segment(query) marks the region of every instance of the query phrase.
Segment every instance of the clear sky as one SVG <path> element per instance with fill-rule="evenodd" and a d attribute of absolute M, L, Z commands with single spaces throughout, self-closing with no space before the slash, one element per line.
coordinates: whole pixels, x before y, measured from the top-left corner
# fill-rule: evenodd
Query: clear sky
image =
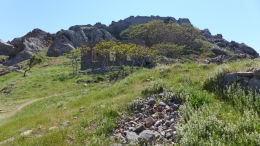
<path fill-rule="evenodd" d="M 177 18 L 189 18 L 192 24 L 201 29 L 208 28 L 214 36 L 220 32 L 227 41 L 235 40 L 240 43 L 244 43 L 254 48 L 260 54 L 260 0 L 158 0 L 133 0 L 129 1 L 123 0 L 101 0 L 97 1 L 91 0 L 40 0 L 1 0 L 0 7 L 0 39 L 6 41 L 11 40 L 16 37 L 20 37 L 24 35 L 35 28 L 39 28 L 50 33 L 55 33 L 62 29 L 67 29 L 71 26 L 76 25 L 94 24 L 98 22 L 108 25 L 110 24 L 112 20 L 117 21 L 132 16 L 153 16 L 171 16 Z"/>

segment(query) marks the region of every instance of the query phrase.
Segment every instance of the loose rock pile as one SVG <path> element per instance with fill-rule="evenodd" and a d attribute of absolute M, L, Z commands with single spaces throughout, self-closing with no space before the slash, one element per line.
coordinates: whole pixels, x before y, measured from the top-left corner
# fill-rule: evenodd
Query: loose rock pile
<path fill-rule="evenodd" d="M 176 127 L 175 127 L 179 120 L 179 114 L 178 109 L 182 106 L 181 103 L 174 102 L 170 100 L 164 102 L 160 99 L 156 98 L 154 96 L 144 99 L 138 99 L 134 101 L 131 107 L 134 109 L 134 113 L 125 119 L 119 119 L 118 124 L 116 128 L 113 132 L 112 137 L 113 139 L 118 140 L 124 145 L 135 145 L 139 144 L 142 145 L 146 144 L 153 145 L 151 144 L 158 145 L 174 145 L 177 136 Z M 162 93 L 158 95 L 164 95 Z"/>

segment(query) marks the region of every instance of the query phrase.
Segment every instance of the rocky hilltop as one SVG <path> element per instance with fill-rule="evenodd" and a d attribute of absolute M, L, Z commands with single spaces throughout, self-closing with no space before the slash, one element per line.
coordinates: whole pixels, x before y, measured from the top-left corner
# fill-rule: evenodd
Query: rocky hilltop
<path fill-rule="evenodd" d="M 51 35 L 51 34 L 39 29 L 35 29 L 33 30 L 22 37 L 13 39 L 11 42 L 3 42 L 1 39 L 0 44 L 0 55 L 6 55 L 10 57 L 10 59 L 5 62 L 4 65 L 10 66 L 20 62 L 28 59 L 34 54 L 42 50 L 42 48 L 49 46 L 51 44 L 52 44 L 53 39 L 53 35 Z"/>
<path fill-rule="evenodd" d="M 146 23 L 153 20 L 161 20 L 165 22 L 172 21 L 175 23 L 180 24 L 187 23 L 191 24 L 189 20 L 190 19 L 184 18 L 180 18 L 177 20 L 173 17 L 169 17 L 151 16 L 141 16 L 133 17 L 135 16 L 131 16 L 123 20 L 119 20 L 118 22 L 112 21 L 112 22 L 108 27 L 109 31 L 118 39 L 120 39 L 119 35 L 121 31 L 127 28 L 131 25 L 134 25 Z"/>
<path fill-rule="evenodd" d="M 105 29 L 101 27 L 103 26 L 101 24 L 97 24 L 93 26 L 89 25 L 82 25 L 80 26 L 78 25 L 70 27 L 69 30 L 64 30 L 58 31 L 55 35 L 54 41 L 50 47 L 47 53 L 48 56 L 59 56 L 65 53 L 69 53 L 71 49 L 72 50 L 83 45 L 87 45 L 88 42 L 96 42 L 102 39 L 109 41 L 107 40 L 112 40 L 116 39 Z"/>
<path fill-rule="evenodd" d="M 71 27 L 67 30 L 61 30 L 54 34 L 49 33 L 39 29 L 35 29 L 28 33 L 22 37 L 13 39 L 11 42 L 5 42 L 0 39 L 0 55 L 6 55 L 10 58 L 2 64 L 9 66 L 20 62 L 30 58 L 30 56 L 40 51 L 45 47 L 49 47 L 48 51 L 46 55 L 53 57 L 59 56 L 69 52 L 74 49 L 83 45 L 87 45 L 93 42 L 97 42 L 101 39 L 108 40 L 119 40 L 121 39 L 119 35 L 123 29 L 124 30 L 130 26 L 140 24 L 146 23 L 152 20 L 161 20 L 165 23 L 171 21 L 176 24 L 180 25 L 185 24 L 192 24 L 189 19 L 185 18 L 179 18 L 178 20 L 173 17 L 147 16 L 131 16 L 123 20 L 119 20 L 118 22 L 113 21 L 109 26 L 99 23 L 94 24 L 96 25 L 76 25 Z M 234 41 L 229 42 L 223 38 L 222 34 L 212 35 L 208 29 L 203 29 L 200 33 L 202 39 L 211 43 L 215 45 L 215 47 L 210 49 L 217 55 L 229 55 L 224 51 L 220 48 L 225 48 L 230 51 L 236 54 L 242 54 L 250 56 L 252 58 L 258 57 L 259 55 L 254 49 L 250 47 L 243 43 L 238 43 Z"/>

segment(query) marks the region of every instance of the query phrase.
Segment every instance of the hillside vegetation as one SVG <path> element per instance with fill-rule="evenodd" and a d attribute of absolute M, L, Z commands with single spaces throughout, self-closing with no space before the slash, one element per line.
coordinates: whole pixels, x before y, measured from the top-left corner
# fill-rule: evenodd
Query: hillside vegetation
<path fill-rule="evenodd" d="M 215 57 L 215 54 L 209 49 L 214 45 L 201 39 L 200 30 L 194 27 L 190 24 L 179 25 L 172 22 L 165 23 L 159 20 L 155 20 L 144 24 L 133 25 L 126 29 L 122 31 L 120 35 L 122 39 L 140 39 L 145 41 L 146 45 L 155 49 L 159 50 L 159 54 L 162 55 L 173 58 L 177 58 L 190 55 L 196 58 Z"/>
<path fill-rule="evenodd" d="M 170 133 L 173 139 L 167 140 L 163 138 L 166 134 L 162 134 L 161 140 L 166 145 L 170 143 L 176 145 L 184 146 L 197 145 L 260 145 L 260 94 L 250 89 L 243 88 L 234 84 L 227 87 L 219 86 L 219 79 L 228 73 L 241 71 L 252 70 L 259 67 L 258 53 L 244 43 L 240 44 L 234 41 L 229 42 L 222 38 L 222 34 L 212 35 L 208 29 L 200 30 L 189 23 L 174 22 L 175 19 L 164 19 L 150 21 L 145 17 L 131 17 L 127 20 L 112 23 L 109 27 L 101 24 L 81 26 L 74 26 L 67 30 L 62 30 L 52 35 L 37 28 L 23 37 L 35 40 L 34 36 L 42 42 L 41 49 L 30 53 L 34 49 L 25 50 L 26 58 L 21 57 L 24 52 L 19 52 L 6 61 L 7 56 L 0 55 L 0 140 L 0 145 L 17 145 L 26 146 L 31 145 L 44 146 L 49 145 L 66 146 L 73 145 L 106 146 L 119 144 L 123 142 L 113 137 L 114 131 L 118 126 L 117 122 L 126 120 L 134 111 L 134 100 L 138 98 L 149 99 L 146 97 L 153 97 L 159 99 L 155 102 L 177 100 L 182 104 L 175 104 L 178 108 L 174 109 L 177 114 Z M 155 103 L 150 107 L 157 117 L 158 112 L 162 112 L 162 106 L 157 106 L 161 103 Z M 129 23 L 130 19 L 137 20 L 147 20 L 147 23 Z M 88 70 L 79 70 L 80 62 L 82 66 Z M 173 136 L 173 132 L 177 132 L 177 137 Z M 38 45 L 30 45 L 35 49 Z M 116 37 L 110 35 L 116 33 Z"/>
<path fill-rule="evenodd" d="M 13 72 L 0 77 L 0 89 L 10 89 L 10 93 L 1 93 L 0 96 L 0 145 L 84 145 L 109 145 L 117 142 L 110 139 L 111 132 L 116 126 L 116 119 L 120 117 L 123 118 L 129 114 L 128 106 L 132 101 L 138 97 L 144 97 L 161 92 L 171 92 L 175 93 L 173 98 L 181 98 L 184 102 L 184 106 L 181 110 L 181 122 L 177 125 L 178 145 L 260 145 L 260 120 L 259 116 L 260 106 L 259 95 L 252 92 L 245 93 L 243 90 L 237 89 L 226 91 L 219 88 L 214 84 L 218 77 L 228 72 L 243 71 L 253 67 L 258 67 L 260 62 L 248 60 L 233 62 L 217 66 L 213 64 L 207 65 L 199 63 L 187 62 L 177 63 L 170 65 L 159 65 L 153 69 L 139 68 L 135 68 L 135 72 L 115 82 L 108 79 L 114 73 L 112 72 L 101 74 L 81 74 L 75 77 L 70 75 L 73 71 L 69 60 L 63 56 L 55 58 L 49 58 L 44 55 L 47 50 L 37 55 L 44 61 L 30 70 L 25 78 L 22 72 Z M 91 81 L 87 83 L 76 83 L 80 80 Z M 126 71 L 130 71 L 130 67 L 126 67 Z"/>

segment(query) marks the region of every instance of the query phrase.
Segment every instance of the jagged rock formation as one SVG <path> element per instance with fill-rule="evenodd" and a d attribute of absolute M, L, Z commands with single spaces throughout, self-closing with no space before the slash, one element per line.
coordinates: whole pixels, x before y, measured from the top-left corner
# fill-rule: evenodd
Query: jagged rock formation
<path fill-rule="evenodd" d="M 83 45 L 89 45 L 93 42 L 97 42 L 101 39 L 107 40 L 112 40 L 121 39 L 119 35 L 121 31 L 127 28 L 131 25 L 135 25 L 139 24 L 146 23 L 152 20 L 161 20 L 167 23 L 171 21 L 176 24 L 182 25 L 183 24 L 191 24 L 188 18 L 180 18 L 177 20 L 172 17 L 148 16 L 131 16 L 123 20 L 117 22 L 113 21 L 109 26 L 99 23 L 97 23 L 94 25 L 78 25 L 70 27 L 68 30 L 62 30 L 58 31 L 55 35 L 43 31 L 39 29 L 35 29 L 31 32 L 22 37 L 13 39 L 11 42 L 5 42 L 0 39 L 0 55 L 8 55 L 10 59 L 3 64 L 10 66 L 30 58 L 30 56 L 41 50 L 45 47 L 51 45 L 47 53 L 47 56 L 59 56 L 65 53 L 70 53 L 70 50 L 72 50 Z M 222 47 L 223 48 L 238 55 L 238 56 L 245 55 L 254 58 L 258 57 L 259 55 L 254 49 L 250 47 L 243 43 L 240 44 L 234 41 L 229 42 L 223 38 L 222 34 L 212 35 L 208 29 L 203 29 L 200 34 L 201 38 L 219 47 L 210 48 L 217 55 L 224 55 L 229 56 L 227 51 L 223 51 Z"/>
<path fill-rule="evenodd" d="M 0 55 L 9 55 L 13 54 L 11 53 L 14 48 L 14 46 L 10 44 L 5 42 L 0 39 Z"/>
<path fill-rule="evenodd" d="M 105 29 L 101 27 L 106 27 L 100 23 L 98 23 L 94 26 L 88 25 L 82 25 L 80 26 L 78 25 L 70 27 L 69 30 L 62 30 L 57 32 L 55 36 L 54 41 L 50 47 L 47 53 L 47 56 L 59 56 L 65 53 L 70 53 L 70 51 L 78 47 L 80 47 L 83 45 L 87 45 L 88 42 L 97 42 L 101 39 L 103 39 L 107 41 L 110 40 L 114 40 L 115 38 Z"/>
<path fill-rule="evenodd" d="M 259 54 L 252 48 L 243 43 L 240 44 L 234 41 L 229 42 L 223 38 L 222 34 L 212 35 L 208 29 L 203 29 L 205 30 L 201 30 L 202 39 L 214 44 L 220 47 L 225 48 L 230 51 L 234 52 L 236 54 L 245 54 L 249 55 L 254 58 L 259 57 Z M 218 55 L 226 55 L 228 54 L 223 54 L 223 50 L 219 48 L 218 50 L 214 49 L 211 50 Z M 221 50 L 222 50 L 222 54 L 219 54 Z"/>
<path fill-rule="evenodd" d="M 187 23 L 191 24 L 189 20 L 190 19 L 184 18 L 179 18 L 178 21 L 174 18 L 173 17 L 169 17 L 151 16 L 141 16 L 133 17 L 135 16 L 131 16 L 123 20 L 117 21 L 119 22 L 112 21 L 112 23 L 108 26 L 108 30 L 118 39 L 120 39 L 120 37 L 119 36 L 121 31 L 127 28 L 131 25 L 134 25 L 146 23 L 152 20 L 163 20 L 164 22 L 173 21 L 175 23 L 180 24 Z"/>
<path fill-rule="evenodd" d="M 227 52 L 223 50 L 217 46 L 212 46 L 211 49 L 211 51 L 217 55 L 228 55 L 228 52 Z"/>
<path fill-rule="evenodd" d="M 246 59 L 251 57 L 247 56 L 249 55 L 243 54 L 230 54 L 228 55 L 220 55 L 214 58 L 208 58 L 204 60 L 204 63 L 208 64 L 213 63 L 218 64 L 222 64 L 228 62 L 240 60 Z"/>
<path fill-rule="evenodd" d="M 52 42 L 52 36 L 51 34 L 46 32 L 39 29 L 34 29 L 34 30 L 26 34 L 25 36 L 18 38 L 13 39 L 11 42 L 7 42 L 9 45 L 9 52 L 6 54 L 4 55 L 9 55 L 10 57 L 10 59 L 5 62 L 4 65 L 10 66 L 28 59 L 34 54 L 41 50 L 45 47 L 49 46 Z M 0 50 L 5 50 L 1 47 L 0 45 Z"/>

